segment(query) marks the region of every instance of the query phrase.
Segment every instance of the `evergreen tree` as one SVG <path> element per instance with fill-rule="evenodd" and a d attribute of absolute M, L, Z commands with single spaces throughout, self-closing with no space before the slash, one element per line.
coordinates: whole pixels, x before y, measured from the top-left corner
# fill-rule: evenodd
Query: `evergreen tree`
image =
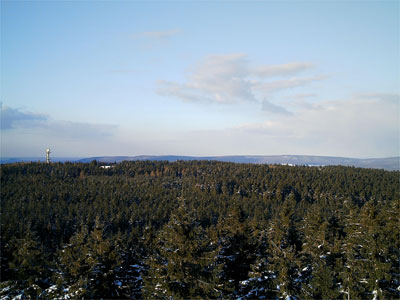
<path fill-rule="evenodd" d="M 75 297 L 100 298 L 119 298 L 118 285 L 116 281 L 116 276 L 115 271 L 121 263 L 119 256 L 110 240 L 104 238 L 104 226 L 97 217 L 94 229 L 89 233 L 86 225 L 82 226 L 81 230 L 72 237 L 69 244 L 63 247 L 59 255 L 60 262 L 59 266 L 61 271 L 58 276 L 58 281 L 67 289 L 69 294 Z"/>
<path fill-rule="evenodd" d="M 76 297 L 83 297 L 86 292 L 86 288 L 88 279 L 87 276 L 91 266 L 88 264 L 86 254 L 88 253 L 87 244 L 88 234 L 88 229 L 86 225 L 83 225 L 78 233 L 72 236 L 68 244 L 64 246 L 59 252 L 59 272 L 55 273 L 55 278 L 59 285 L 69 293 Z"/>
<path fill-rule="evenodd" d="M 285 298 L 398 299 L 400 245 L 399 240 L 399 172 L 342 167 L 300 167 L 255 165 L 204 161 L 152 162 L 136 161 L 117 164 L 104 170 L 99 163 L 54 163 L 50 165 L 39 163 L 22 163 L 0 165 L 0 202 L 1 270 L 0 297 L 18 298 L 79 298 L 86 297 L 131 298 L 138 299 L 142 297 L 142 274 L 146 281 L 147 297 L 174 298 Z M 186 205 L 177 208 L 176 200 L 182 193 L 185 186 Z M 143 268 L 145 258 L 149 266 Z"/>
<path fill-rule="evenodd" d="M 99 218 L 96 218 L 95 226 L 88 238 L 88 251 L 86 255 L 88 263 L 90 267 L 88 275 L 88 294 L 89 298 L 120 298 L 120 295 L 118 291 L 118 285 L 116 281 L 116 271 L 122 262 L 118 252 L 116 251 L 115 246 L 111 240 L 104 237 L 104 224 L 100 222 Z"/>
<path fill-rule="evenodd" d="M 337 265 L 341 286 L 341 290 L 347 299 L 363 299 L 363 295 L 365 292 L 365 288 L 363 274 L 364 265 L 360 251 L 362 247 L 360 243 L 360 236 L 362 233 L 362 227 L 359 221 L 359 209 L 351 203 L 351 201 L 347 200 L 346 204 L 348 212 L 345 218 L 345 230 L 346 236 L 341 245 L 341 249 L 342 257 L 338 259 L 338 263 Z"/>
<path fill-rule="evenodd" d="M 176 299 L 203 299 L 215 297 L 212 280 L 212 270 L 215 259 L 215 248 L 206 232 L 195 218 L 189 214 L 191 213 L 186 209 L 186 205 L 182 199 L 181 205 L 171 217 L 169 222 L 160 230 L 156 243 L 157 248 L 147 261 L 149 268 L 148 273 L 144 279 L 144 287 L 146 297 L 152 299 L 163 299 L 167 298 Z"/>
<path fill-rule="evenodd" d="M 236 203 L 226 218 L 222 218 L 217 227 L 220 249 L 217 260 L 215 274 L 217 285 L 216 289 L 220 292 L 223 298 L 233 298 L 241 296 L 244 292 L 243 287 L 246 283 L 250 269 L 251 264 L 256 260 L 255 251 L 257 247 L 257 243 L 253 236 L 253 230 L 248 221 L 240 204 Z"/>
<path fill-rule="evenodd" d="M 360 271 L 361 282 L 363 283 L 365 292 L 361 296 L 365 298 L 372 294 L 376 295 L 375 298 L 382 299 L 394 296 L 393 294 L 383 292 L 382 287 L 387 283 L 392 282 L 392 275 L 390 271 L 392 263 L 388 258 L 388 245 L 387 240 L 388 236 L 384 234 L 385 232 L 384 226 L 387 225 L 380 218 L 379 209 L 380 205 L 375 204 L 374 201 L 370 201 L 362 207 L 360 214 L 360 224 L 361 230 L 357 238 L 357 244 L 358 252 L 360 256 L 358 261 L 361 266 Z"/>
<path fill-rule="evenodd" d="M 337 277 L 334 271 L 337 253 L 336 246 L 339 242 L 338 237 L 337 224 L 334 216 L 329 217 L 323 211 L 320 205 L 314 204 L 309 210 L 303 221 L 304 238 L 304 242 L 302 246 L 302 264 L 301 268 L 302 292 L 302 298 L 309 299 L 320 299 L 325 298 L 334 299 L 339 296 L 339 292 L 337 282 Z"/>
<path fill-rule="evenodd" d="M 278 297 L 283 298 L 299 295 L 300 289 L 299 285 L 300 274 L 299 270 L 300 262 L 299 251 L 301 250 L 301 246 L 295 222 L 295 215 L 296 201 L 293 194 L 290 194 L 284 201 L 277 216 L 271 221 L 271 225 L 268 233 L 269 235 L 269 252 L 271 256 L 272 269 L 276 272 L 276 276 L 274 279 L 274 284 L 277 288 L 278 292 Z"/>
<path fill-rule="evenodd" d="M 248 280 L 246 280 L 242 287 L 242 294 L 244 294 L 243 299 L 275 299 L 277 295 L 276 285 L 274 285 L 274 279 L 277 273 L 272 270 L 271 271 L 270 254 L 268 251 L 268 235 L 267 231 L 263 229 L 257 232 L 256 234 L 258 241 L 256 254 L 256 258 L 253 264 L 251 264 L 248 276 Z"/>
<path fill-rule="evenodd" d="M 46 260 L 43 248 L 35 232 L 31 230 L 31 226 L 29 225 L 25 232 L 25 237 L 14 240 L 13 248 L 14 248 L 13 258 L 10 263 L 10 267 L 15 274 L 15 279 L 26 282 L 28 286 L 34 283 L 39 284 L 46 279 L 49 274 L 48 266 L 46 266 Z"/>

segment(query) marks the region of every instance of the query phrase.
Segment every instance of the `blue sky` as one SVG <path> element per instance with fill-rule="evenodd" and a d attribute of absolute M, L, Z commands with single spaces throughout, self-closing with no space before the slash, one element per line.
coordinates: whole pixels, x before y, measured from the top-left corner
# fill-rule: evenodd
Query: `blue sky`
<path fill-rule="evenodd" d="M 50 147 L 54 156 L 76 156 L 162 154 L 191 155 L 263 155 L 286 154 L 324 155 L 359 157 L 386 157 L 399 155 L 400 64 L 399 51 L 399 1 L 305 1 L 223 1 L 218 3 L 210 1 L 62 1 L 27 2 L 1 1 L 1 156 L 43 156 L 45 148 Z"/>

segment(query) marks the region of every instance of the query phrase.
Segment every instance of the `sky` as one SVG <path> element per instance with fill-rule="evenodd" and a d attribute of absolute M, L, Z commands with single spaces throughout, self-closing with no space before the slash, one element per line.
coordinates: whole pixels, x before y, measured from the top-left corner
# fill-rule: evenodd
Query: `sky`
<path fill-rule="evenodd" d="M 48 146 L 55 157 L 79 157 L 129 155 L 313 155 L 364 158 L 400 156 L 400 92 L 399 1 L 193 1 L 1 1 L 1 157 L 43 157 Z"/>

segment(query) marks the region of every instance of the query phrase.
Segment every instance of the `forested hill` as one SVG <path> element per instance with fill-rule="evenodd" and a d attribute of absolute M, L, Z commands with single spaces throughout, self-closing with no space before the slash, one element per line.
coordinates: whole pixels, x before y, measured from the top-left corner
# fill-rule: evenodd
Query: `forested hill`
<path fill-rule="evenodd" d="M 349 167 L 318 167 L 244 164 L 210 161 L 126 161 L 103 168 L 104 164 L 94 161 L 90 163 L 20 163 L 1 165 L 1 272 L 0 299 L 26 298 L 57 299 L 79 298 L 102 299 L 349 299 L 396 299 L 400 298 L 399 249 L 399 172 Z"/>
<path fill-rule="evenodd" d="M 209 160 L 227 162 L 243 163 L 266 164 L 281 164 L 311 166 L 351 166 L 365 168 L 383 169 L 391 171 L 396 170 L 400 170 L 400 157 L 376 158 L 361 159 L 355 158 L 319 156 L 299 155 L 283 155 L 261 156 L 250 155 L 246 156 L 241 155 L 231 156 L 188 156 L 166 155 L 157 156 L 147 155 L 142 155 L 138 156 L 103 156 L 83 158 L 65 157 L 53 157 L 52 162 L 83 162 L 88 163 L 94 160 L 101 162 L 105 162 L 110 163 L 126 161 L 133 161 L 138 160 L 143 161 L 147 160 L 152 161 L 166 161 L 173 162 L 181 160 L 183 161 L 202 160 Z M 45 161 L 45 157 L 21 157 L 17 158 L 7 157 L 1 157 L 0 164 L 6 164 L 18 162 L 32 162 Z"/>
<path fill-rule="evenodd" d="M 107 156 L 86 158 L 78 160 L 81 162 L 90 162 L 93 160 L 104 162 L 117 162 L 138 160 L 165 161 L 174 162 L 180 160 L 186 161 L 197 160 L 210 160 L 227 162 L 244 163 L 267 164 L 284 164 L 295 165 L 318 166 L 335 166 L 339 165 L 344 166 L 351 166 L 365 168 L 370 168 L 390 170 L 400 170 L 400 157 L 378 158 L 361 159 L 355 158 L 321 156 L 299 155 L 281 155 L 263 156 L 251 155 L 245 156 L 241 155 L 233 156 L 182 156 L 170 155 L 154 156 L 142 155 L 140 156 Z"/>

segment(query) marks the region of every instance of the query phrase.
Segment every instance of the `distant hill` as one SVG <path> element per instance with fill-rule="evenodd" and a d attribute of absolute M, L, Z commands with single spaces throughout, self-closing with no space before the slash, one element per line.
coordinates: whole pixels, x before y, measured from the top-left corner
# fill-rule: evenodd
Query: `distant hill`
<path fill-rule="evenodd" d="M 142 156 L 104 156 L 84 158 L 58 157 L 53 157 L 52 162 L 90 162 L 94 160 L 99 162 L 108 163 L 139 160 L 142 161 L 148 160 L 153 161 L 167 161 L 172 162 L 180 160 L 186 161 L 195 160 L 211 160 L 227 162 L 263 164 L 280 164 L 297 165 L 320 166 L 336 165 L 360 167 L 365 168 L 383 169 L 391 171 L 396 170 L 400 170 L 400 157 L 380 158 L 363 159 L 339 157 L 318 156 L 296 155 L 283 155 L 261 156 L 176 156 L 172 155 L 152 156 L 140 155 Z M 17 162 L 44 161 L 43 157 L 4 158 L 0 158 L 0 163 L 4 164 Z"/>
<path fill-rule="evenodd" d="M 334 165 L 351 166 L 366 168 L 372 168 L 390 170 L 400 170 L 400 157 L 380 158 L 362 159 L 339 157 L 313 156 L 299 155 L 284 155 L 262 156 L 175 156 L 171 155 L 165 156 L 146 156 L 108 156 L 85 158 L 78 161 L 83 162 L 89 162 L 95 160 L 105 163 L 139 160 L 168 161 L 172 162 L 180 160 L 186 161 L 191 160 L 212 160 L 228 162 L 243 163 L 268 164 L 282 164 L 297 165 L 320 166 Z"/>

